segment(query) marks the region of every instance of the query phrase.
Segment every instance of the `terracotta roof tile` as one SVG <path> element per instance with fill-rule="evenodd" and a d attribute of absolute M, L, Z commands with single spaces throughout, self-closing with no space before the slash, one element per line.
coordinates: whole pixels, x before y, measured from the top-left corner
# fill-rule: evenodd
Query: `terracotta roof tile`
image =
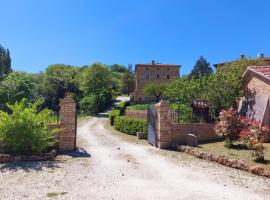
<path fill-rule="evenodd" d="M 251 66 L 248 68 L 256 72 L 257 72 L 257 73 L 262 75 L 269 79 L 270 79 L 270 66 Z"/>

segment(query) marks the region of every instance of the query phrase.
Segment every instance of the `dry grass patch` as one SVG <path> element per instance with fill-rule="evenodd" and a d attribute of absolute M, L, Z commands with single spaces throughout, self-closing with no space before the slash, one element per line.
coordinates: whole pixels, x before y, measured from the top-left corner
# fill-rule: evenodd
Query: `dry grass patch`
<path fill-rule="evenodd" d="M 257 165 L 262 166 L 267 169 L 270 169 L 270 143 L 265 143 L 264 146 L 265 148 L 264 153 L 265 161 L 266 162 L 262 163 L 255 162 L 255 158 L 252 155 L 250 150 L 242 148 L 233 148 L 229 149 L 225 147 L 225 142 L 214 142 L 216 143 L 211 143 L 201 144 L 197 147 L 201 152 L 210 153 L 217 156 L 218 155 L 223 155 L 227 157 L 232 159 L 236 159 L 241 160 L 239 159 L 245 160 L 248 164 L 253 165 Z"/>

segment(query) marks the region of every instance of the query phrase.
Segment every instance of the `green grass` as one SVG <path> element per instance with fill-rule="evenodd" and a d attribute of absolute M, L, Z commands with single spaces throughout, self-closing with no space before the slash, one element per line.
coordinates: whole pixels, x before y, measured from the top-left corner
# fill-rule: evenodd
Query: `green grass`
<path fill-rule="evenodd" d="M 64 195 L 68 193 L 69 192 L 59 192 L 61 193 L 57 192 L 50 192 L 46 194 L 46 196 L 51 198 L 56 197 L 59 195 Z"/>
<path fill-rule="evenodd" d="M 251 150 L 245 149 L 237 149 L 235 148 L 229 149 L 224 146 L 225 144 L 225 142 L 213 142 L 215 143 L 211 143 L 203 144 L 199 145 L 198 150 L 202 152 L 210 153 L 217 156 L 218 155 L 223 155 L 229 158 L 234 159 L 240 159 L 244 160 L 251 165 L 257 165 L 262 166 L 268 169 L 270 169 L 270 143 L 264 143 L 265 150 L 264 151 L 265 162 L 263 163 L 259 163 L 254 160 L 254 158 L 251 153 Z"/>
<path fill-rule="evenodd" d="M 132 103 L 125 109 L 132 110 L 147 110 L 147 108 L 149 104 L 139 103 L 141 104 L 137 103 Z M 153 104 L 152 102 L 151 104 Z"/>

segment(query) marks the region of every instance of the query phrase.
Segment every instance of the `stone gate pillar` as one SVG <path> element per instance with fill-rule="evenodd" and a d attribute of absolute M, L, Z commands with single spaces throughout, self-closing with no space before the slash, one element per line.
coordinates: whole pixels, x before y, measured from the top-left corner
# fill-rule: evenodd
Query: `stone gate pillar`
<path fill-rule="evenodd" d="M 61 130 L 59 134 L 59 151 L 63 152 L 64 151 L 71 151 L 75 150 L 76 146 L 76 104 L 74 100 L 73 100 L 71 96 L 67 95 L 65 98 L 60 101 L 60 126 Z"/>
<path fill-rule="evenodd" d="M 165 148 L 170 148 L 171 146 L 171 111 L 168 102 L 161 100 L 157 105 L 156 103 L 155 108 L 157 112 L 156 132 L 157 138 L 157 144 L 158 148 L 164 149 Z"/>

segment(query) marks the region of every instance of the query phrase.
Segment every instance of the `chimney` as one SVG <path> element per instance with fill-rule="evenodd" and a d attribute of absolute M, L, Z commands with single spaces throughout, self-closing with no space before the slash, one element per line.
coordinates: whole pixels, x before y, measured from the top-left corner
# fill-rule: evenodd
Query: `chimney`
<path fill-rule="evenodd" d="M 154 59 L 153 61 L 152 59 L 152 65 L 156 64 L 155 63 Z"/>
<path fill-rule="evenodd" d="M 245 55 L 242 51 L 241 56 L 241 60 L 245 59 Z"/>

